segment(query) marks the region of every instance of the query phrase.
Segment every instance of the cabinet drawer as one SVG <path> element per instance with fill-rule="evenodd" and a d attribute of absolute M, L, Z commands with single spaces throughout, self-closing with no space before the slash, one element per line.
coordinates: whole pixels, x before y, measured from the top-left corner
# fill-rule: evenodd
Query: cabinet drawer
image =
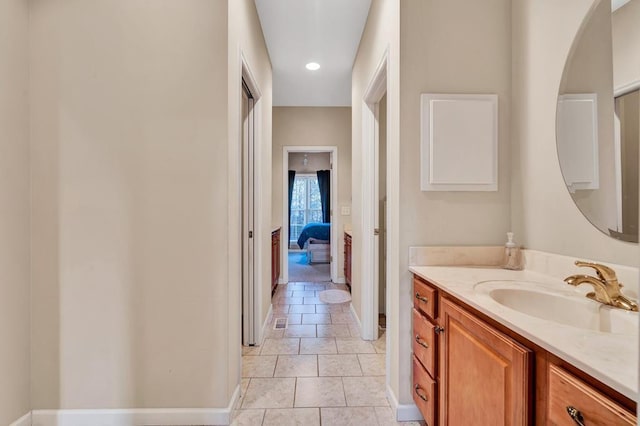
<path fill-rule="evenodd" d="M 417 310 L 421 311 L 431 319 L 435 319 L 437 291 L 435 289 L 418 278 L 414 276 L 413 283 L 413 296 L 414 306 Z"/>
<path fill-rule="evenodd" d="M 427 425 L 430 426 L 435 425 L 435 411 L 436 403 L 435 399 L 436 391 L 436 383 L 429 375 L 417 359 L 413 356 L 413 399 L 422 414 Z"/>
<path fill-rule="evenodd" d="M 575 426 L 577 424 L 568 413 L 567 407 L 573 407 L 581 413 L 583 424 L 591 426 L 596 425 L 637 425 L 636 417 L 608 397 L 556 365 L 549 365 L 548 415 L 548 422 L 553 425 Z"/>
<path fill-rule="evenodd" d="M 415 309 L 413 309 L 413 353 L 426 369 L 429 374 L 433 377 L 435 377 L 435 344 L 436 340 L 435 329 L 435 325 L 432 323 Z"/>

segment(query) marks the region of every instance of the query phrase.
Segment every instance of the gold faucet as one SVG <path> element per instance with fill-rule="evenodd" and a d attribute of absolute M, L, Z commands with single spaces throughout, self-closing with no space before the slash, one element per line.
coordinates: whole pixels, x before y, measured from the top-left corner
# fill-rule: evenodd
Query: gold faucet
<path fill-rule="evenodd" d="M 592 267 L 596 272 L 597 277 L 586 275 L 572 275 L 564 279 L 565 283 L 575 286 L 582 284 L 589 284 L 593 286 L 594 291 L 587 294 L 588 298 L 592 299 L 604 304 L 631 311 L 638 311 L 638 307 L 637 303 L 621 294 L 620 290 L 623 285 L 618 281 L 615 271 L 607 266 L 595 263 L 580 261 L 576 261 L 575 264 L 580 267 Z"/>

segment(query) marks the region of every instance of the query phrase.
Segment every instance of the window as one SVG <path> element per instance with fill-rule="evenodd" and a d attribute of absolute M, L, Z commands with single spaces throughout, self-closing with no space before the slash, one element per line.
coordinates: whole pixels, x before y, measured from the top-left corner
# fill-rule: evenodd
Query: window
<path fill-rule="evenodd" d="M 322 211 L 321 200 L 317 178 L 315 175 L 295 175 L 291 206 L 291 241 L 294 242 L 298 239 L 303 228 L 307 223 L 316 222 L 322 222 Z"/>

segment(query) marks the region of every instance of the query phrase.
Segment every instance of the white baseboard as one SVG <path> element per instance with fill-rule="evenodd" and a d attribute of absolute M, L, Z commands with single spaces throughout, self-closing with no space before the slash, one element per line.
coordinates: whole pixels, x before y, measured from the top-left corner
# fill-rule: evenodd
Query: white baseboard
<path fill-rule="evenodd" d="M 346 279 L 343 277 L 339 277 L 341 278 L 337 278 L 336 282 L 335 280 L 334 283 L 337 284 L 346 284 Z"/>
<path fill-rule="evenodd" d="M 362 336 L 362 325 L 360 320 L 354 308 L 353 303 L 351 303 L 350 306 L 350 310 L 354 319 L 355 319 L 357 325 L 360 332 L 360 336 Z"/>
<path fill-rule="evenodd" d="M 396 421 L 401 422 L 416 421 L 420 421 L 424 419 L 418 408 L 415 404 L 399 404 L 397 399 L 391 388 L 387 384 L 386 391 L 386 395 L 389 402 L 392 410 L 394 414 Z"/>
<path fill-rule="evenodd" d="M 397 422 L 416 422 L 424 419 L 418 408 L 417 404 L 399 404 L 398 399 L 389 385 L 387 385 L 387 398 L 389 401 L 389 405 L 391 405 L 391 410 Z"/>
<path fill-rule="evenodd" d="M 29 423 L 15 423 L 10 426 L 133 426 L 146 425 L 169 426 L 194 425 L 230 425 L 232 416 L 232 412 L 240 397 L 240 385 L 237 385 L 228 406 L 224 408 L 144 409 L 121 409 L 35 410 L 28 417 Z"/>
<path fill-rule="evenodd" d="M 31 426 L 32 424 L 32 420 L 31 413 L 27 413 L 19 419 L 10 424 L 9 426 Z"/>
<path fill-rule="evenodd" d="M 265 320 L 262 326 L 261 331 L 259 338 L 259 341 L 255 343 L 260 346 L 263 344 L 266 334 L 267 336 L 267 331 L 270 325 L 270 323 L 273 313 L 273 306 L 271 303 L 269 306 L 268 312 L 265 318 Z"/>
<path fill-rule="evenodd" d="M 279 278 L 278 280 L 278 284 L 287 284 L 287 280 L 286 282 L 283 278 Z"/>

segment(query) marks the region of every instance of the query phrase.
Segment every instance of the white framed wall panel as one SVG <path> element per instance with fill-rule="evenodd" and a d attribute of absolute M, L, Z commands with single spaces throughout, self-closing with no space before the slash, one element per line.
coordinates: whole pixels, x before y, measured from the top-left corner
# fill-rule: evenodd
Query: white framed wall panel
<path fill-rule="evenodd" d="M 469 95 L 464 94 L 421 94 L 421 191 L 498 191 L 498 97 L 494 94 Z"/>

